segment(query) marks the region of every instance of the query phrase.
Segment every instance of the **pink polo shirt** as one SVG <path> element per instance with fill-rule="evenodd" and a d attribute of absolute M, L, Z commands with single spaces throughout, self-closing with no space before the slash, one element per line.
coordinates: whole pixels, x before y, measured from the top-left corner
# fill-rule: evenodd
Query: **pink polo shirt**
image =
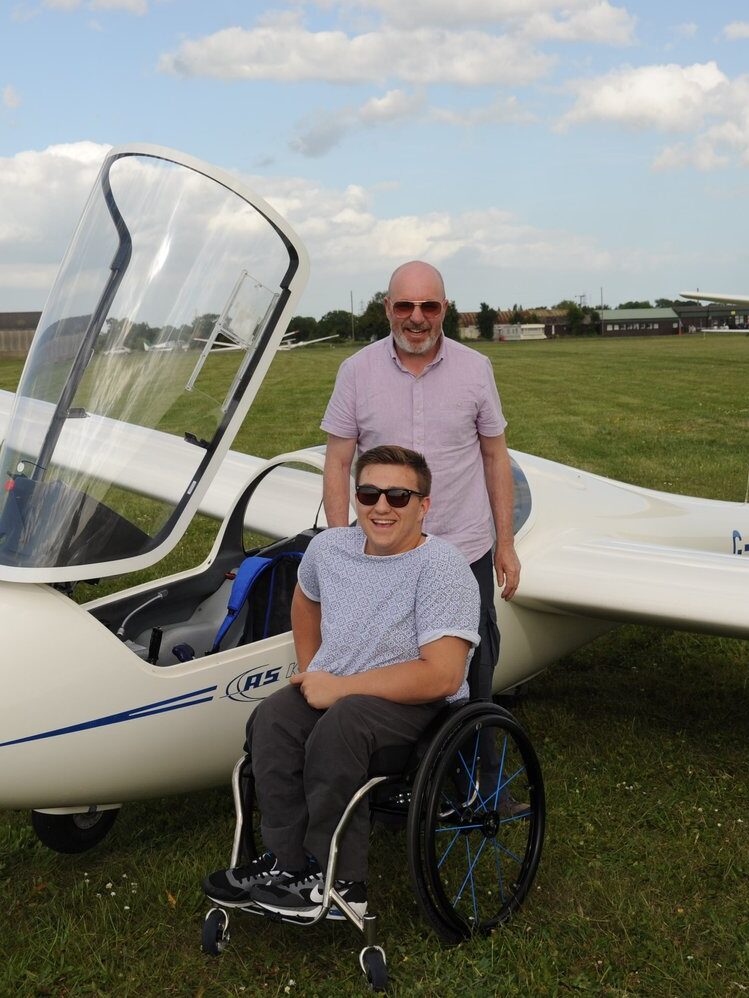
<path fill-rule="evenodd" d="M 494 527 L 485 482 L 479 436 L 501 436 L 506 426 L 490 362 L 482 354 L 444 336 L 437 356 L 417 378 L 400 364 L 391 335 L 362 349 L 341 364 L 334 389 L 321 424 L 323 431 L 344 438 L 356 438 L 359 453 L 381 444 L 397 444 L 423 453 L 433 474 L 432 501 L 424 529 L 456 545 L 470 563 L 484 555 L 494 543 Z"/>

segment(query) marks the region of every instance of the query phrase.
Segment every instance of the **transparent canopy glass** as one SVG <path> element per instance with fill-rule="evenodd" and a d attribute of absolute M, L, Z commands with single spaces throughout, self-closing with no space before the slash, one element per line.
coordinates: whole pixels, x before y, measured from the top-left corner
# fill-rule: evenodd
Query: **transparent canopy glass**
<path fill-rule="evenodd" d="M 25 366 L 0 457 L 0 565 L 18 569 L 96 565 L 107 575 L 121 569 L 113 563 L 137 557 L 163 544 L 211 463 L 263 354 L 274 337 L 298 263 L 298 255 L 286 232 L 248 198 L 193 165 L 152 154 L 114 151 L 105 162 L 51 292 Z"/>

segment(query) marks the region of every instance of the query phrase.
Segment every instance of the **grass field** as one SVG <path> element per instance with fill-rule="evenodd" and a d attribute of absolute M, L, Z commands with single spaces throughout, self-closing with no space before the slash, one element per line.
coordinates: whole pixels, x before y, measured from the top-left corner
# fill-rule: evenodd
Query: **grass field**
<path fill-rule="evenodd" d="M 372 838 L 371 906 L 378 912 L 395 995 L 560 995 L 586 993 L 619 996 L 741 995 L 749 992 L 749 643 L 628 626 L 600 639 L 535 680 L 515 711 L 533 736 L 544 770 L 549 808 L 546 844 L 533 894 L 510 926 L 454 949 L 444 948 L 422 925 L 408 884 L 403 838 L 382 832 Z M 350 995 L 364 990 L 356 959 L 361 940 L 349 926 L 325 925 L 305 931 L 249 918 L 233 920 L 231 948 L 217 961 L 199 951 L 200 923 L 206 907 L 199 885 L 202 875 L 228 859 L 234 820 L 228 794 L 218 790 L 199 795 L 127 805 L 105 844 L 84 857 L 60 857 L 37 844 L 25 814 L 0 814 L 0 995 Z M 657 339 L 524 343 L 480 346 L 493 362 L 508 420 L 509 445 L 610 476 L 669 491 L 744 501 L 749 463 L 749 337 L 721 335 Z M 261 456 L 322 442 L 318 423 L 346 348 L 322 346 L 277 355 L 236 447 Z M 202 521 L 189 537 L 189 559 L 196 560 L 208 542 L 210 521 Z M 14 389 L 21 365 L 0 365 L 0 388 Z M 172 565 L 188 564 L 182 552 L 169 557 Z"/>

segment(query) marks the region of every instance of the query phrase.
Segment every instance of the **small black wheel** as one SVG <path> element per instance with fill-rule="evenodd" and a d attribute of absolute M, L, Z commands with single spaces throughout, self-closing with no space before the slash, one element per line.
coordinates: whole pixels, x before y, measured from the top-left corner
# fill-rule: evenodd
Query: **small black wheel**
<path fill-rule="evenodd" d="M 203 953 L 212 956 L 218 956 L 225 950 L 229 942 L 228 921 L 228 915 L 223 909 L 213 908 L 206 914 L 202 928 L 201 948 Z"/>
<path fill-rule="evenodd" d="M 371 990 L 377 992 L 383 992 L 387 990 L 388 982 L 388 972 L 384 953 L 380 947 L 371 947 L 362 951 L 360 955 L 360 962 Z"/>
<path fill-rule="evenodd" d="M 488 703 L 472 703 L 446 722 L 426 752 L 413 786 L 413 803 L 409 815 L 407 843 L 410 869 L 416 896 L 423 915 L 444 942 L 456 943 L 474 933 L 486 933 L 508 919 L 518 908 L 530 889 L 540 860 L 545 826 L 545 801 L 541 767 L 526 732 L 507 710 Z"/>
<path fill-rule="evenodd" d="M 42 843 L 55 851 L 66 854 L 82 853 L 94 847 L 105 838 L 115 821 L 119 812 L 119 807 L 92 813 L 50 814 L 39 811 L 31 811 L 31 818 L 33 829 Z"/>

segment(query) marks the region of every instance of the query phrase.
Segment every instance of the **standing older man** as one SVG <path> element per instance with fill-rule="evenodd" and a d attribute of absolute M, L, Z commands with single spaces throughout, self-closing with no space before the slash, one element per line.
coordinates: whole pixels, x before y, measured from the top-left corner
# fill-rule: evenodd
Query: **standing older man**
<path fill-rule="evenodd" d="M 482 602 L 480 668 L 472 671 L 472 697 L 488 697 L 500 646 L 494 604 L 493 564 L 503 599 L 512 599 L 519 581 L 520 564 L 515 551 L 512 524 L 513 496 L 512 470 L 504 434 L 506 425 L 489 360 L 478 352 L 445 338 L 441 326 L 447 306 L 442 276 L 432 265 L 415 260 L 399 267 L 392 276 L 385 305 L 392 335 L 363 349 L 342 363 L 321 427 L 328 433 L 324 482 L 326 515 L 329 526 L 344 526 L 349 520 L 350 472 L 355 453 L 383 443 L 397 444 L 423 452 L 433 473 L 432 505 L 426 522 L 428 531 L 453 543 L 466 557 L 479 584 Z"/>

